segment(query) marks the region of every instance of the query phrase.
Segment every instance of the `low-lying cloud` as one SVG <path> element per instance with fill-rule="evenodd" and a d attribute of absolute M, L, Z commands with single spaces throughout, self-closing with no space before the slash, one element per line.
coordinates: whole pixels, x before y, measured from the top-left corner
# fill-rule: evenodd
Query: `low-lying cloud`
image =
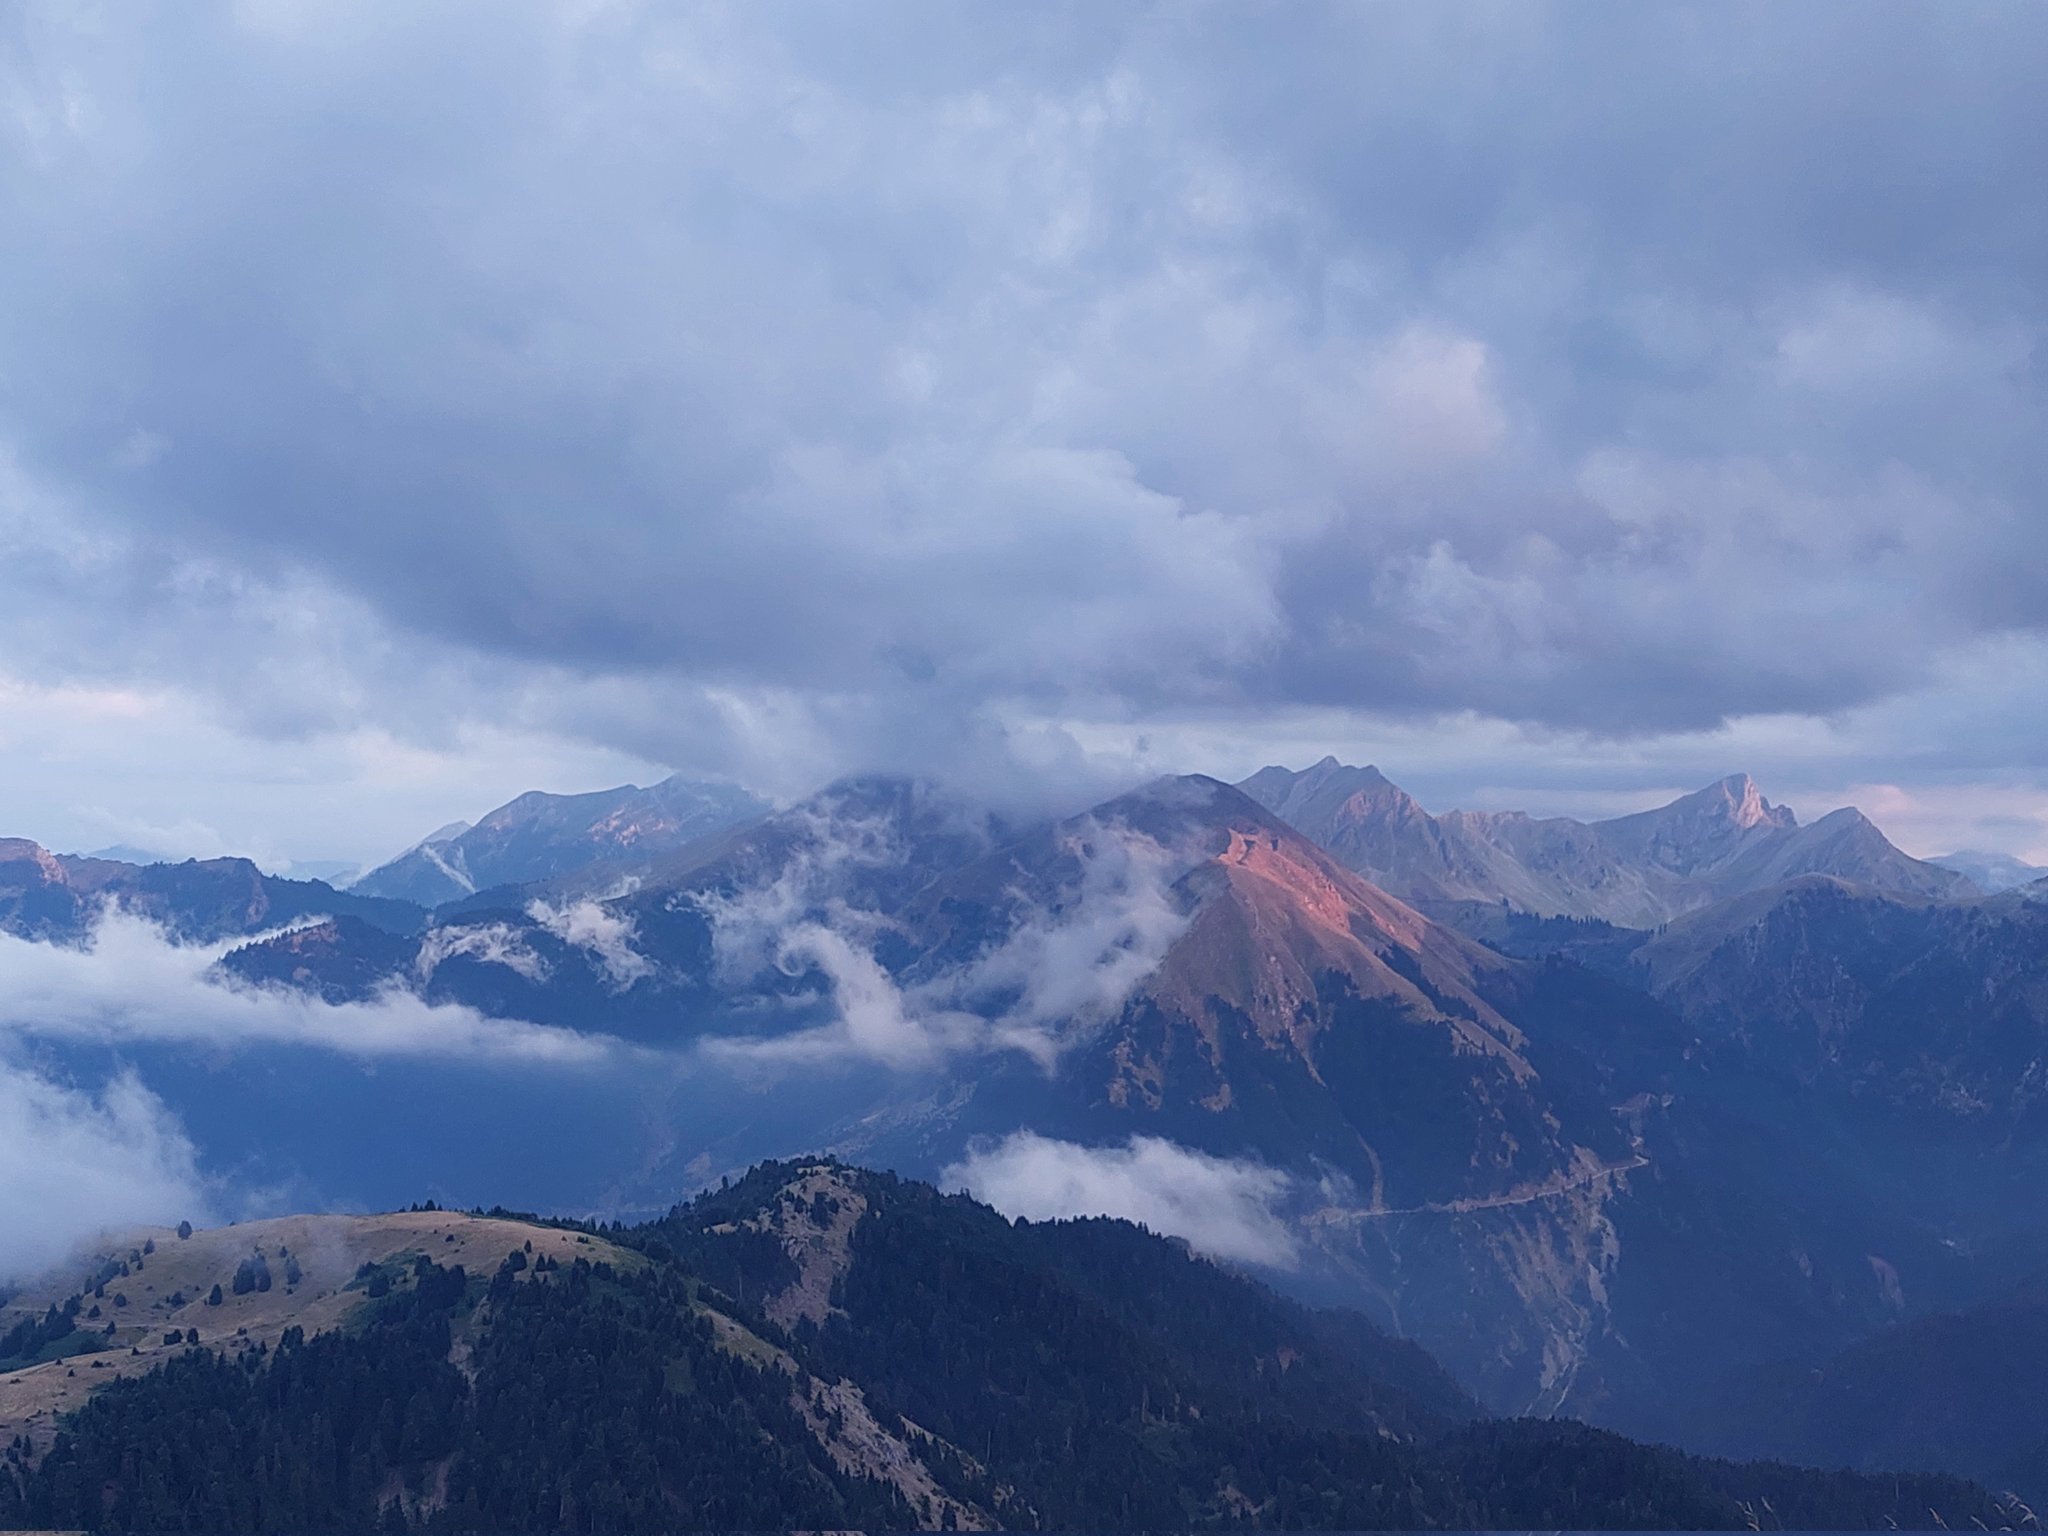
<path fill-rule="evenodd" d="M 957 1009 L 932 1005 L 930 998 L 899 988 L 869 948 L 835 928 L 819 923 L 802 923 L 781 933 L 774 952 L 777 965 L 791 972 L 814 968 L 824 975 L 835 1015 L 827 1024 L 762 1039 L 723 1037 L 706 1043 L 707 1055 L 735 1063 L 796 1064 L 864 1060 L 902 1071 L 934 1067 L 951 1056 L 986 1046 L 993 1038 L 987 1022 Z"/>
<path fill-rule="evenodd" d="M 175 945 L 156 925 L 134 915 L 110 909 L 82 947 L 58 946 L 0 933 L 0 1035 L 111 1043 L 146 1041 L 221 1046 L 266 1043 L 308 1046 L 360 1058 L 407 1057 L 455 1058 L 559 1066 L 595 1065 L 617 1054 L 617 1043 L 564 1029 L 490 1017 L 463 1005 L 432 1003 L 396 986 L 366 1001 L 332 1002 L 291 989 L 250 985 L 225 977 L 215 965 L 228 946 Z"/>
<path fill-rule="evenodd" d="M 193 1146 L 173 1113 L 132 1074 L 117 1075 L 96 1092 L 66 1084 L 0 1056 L 0 1230 L 7 1238 L 0 1250 L 0 1282 L 28 1278 L 56 1264 L 79 1245 L 108 1229 L 208 1219 L 208 1205 Z"/>
<path fill-rule="evenodd" d="M 799 957 L 784 954 L 792 935 L 811 922 L 871 937 L 879 919 L 848 899 L 864 874 L 901 866 L 909 856 L 896 829 L 884 815 L 852 813 L 829 803 L 789 813 L 795 841 L 770 878 L 743 883 L 733 890 L 700 892 L 679 899 L 695 904 L 712 926 L 714 963 L 728 982 L 743 982 L 770 966 L 786 969 Z"/>
<path fill-rule="evenodd" d="M 1253 1160 L 1219 1158 L 1156 1137 L 1134 1136 L 1123 1146 L 1091 1147 L 1021 1131 L 994 1142 L 977 1142 L 941 1176 L 945 1187 L 963 1189 L 1010 1216 L 1036 1221 L 1079 1216 L 1118 1217 L 1187 1241 L 1195 1250 L 1217 1259 L 1285 1269 L 1298 1263 L 1299 1245 L 1280 1211 L 1293 1183 L 1286 1173 Z"/>

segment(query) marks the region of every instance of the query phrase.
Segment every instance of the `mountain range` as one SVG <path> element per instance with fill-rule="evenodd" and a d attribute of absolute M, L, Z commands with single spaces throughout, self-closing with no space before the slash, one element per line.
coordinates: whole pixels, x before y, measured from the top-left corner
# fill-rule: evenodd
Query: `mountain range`
<path fill-rule="evenodd" d="M 448 908 L 414 941 L 341 920 L 238 950 L 224 964 L 243 979 L 362 999 L 393 985 L 499 1016 L 612 1033 L 647 1046 L 709 1049 L 759 1069 L 807 1065 L 805 1101 L 833 1150 L 934 1176 L 974 1141 L 1028 1131 L 1097 1147 L 1141 1134 L 1283 1172 L 1305 1290 L 1355 1299 L 1425 1343 L 1490 1403 L 1511 1410 L 1574 1411 L 1660 1431 L 1652 1406 L 1704 1390 L 1707 1376 L 1816 1339 L 1846 1343 L 1894 1316 L 1890 1274 L 1938 1296 L 1968 1285 L 1930 1217 L 1950 1196 L 1930 1191 L 1911 1218 L 1875 1196 L 1849 1125 L 1770 1164 L 1752 1154 L 1788 1134 L 1772 1092 L 1797 1066 L 1783 1025 L 1736 1076 L 1710 1071 L 1704 985 L 1675 998 L 1647 961 L 1607 955 L 1570 966 L 1485 945 L 1397 899 L 1239 790 L 1201 777 L 1162 781 L 1060 822 L 1007 827 L 902 780 L 851 780 L 729 837 L 571 922 L 545 898 Z M 1786 848 L 1831 849 L 1736 782 L 1597 833 L 1604 846 L 1679 875 L 1785 867 Z M 1784 1250 L 1783 1265 L 1745 1266 L 1685 1251 L 1709 1232 L 1721 1249 L 1767 1241 Z M 1704 1353 L 1687 1318 L 1725 1308 L 1740 1317 L 1743 1342 Z M 735 1160 L 755 1145 L 694 1104 L 700 1149 Z M 1780 968 L 1768 946 L 1722 956 L 1766 992 Z M 1575 919 L 1568 930 L 1677 948 L 1687 930 L 1606 930 Z M 1970 1049 L 1968 1071 L 1994 1075 L 2013 1064 Z M 1738 911 L 1740 900 L 1699 909 L 1702 927 Z M 1943 901 L 1899 897 L 1893 905 L 1947 912 Z"/>
<path fill-rule="evenodd" d="M 1747 774 L 1734 775 L 1657 809 L 1592 823 L 1562 817 L 1536 818 L 1517 812 L 1450 812 L 1434 817 L 1374 767 L 1350 767 L 1328 757 L 1303 772 L 1268 766 L 1238 787 L 1381 888 L 1430 909 L 1461 903 L 1499 904 L 1536 915 L 1593 918 L 1623 926 L 1648 928 L 1722 900 L 1806 874 L 1824 874 L 1885 890 L 1938 898 L 1982 893 L 1969 874 L 1907 857 L 1856 809 L 1843 807 L 1804 827 L 1786 807 L 1771 805 Z"/>
<path fill-rule="evenodd" d="M 1061 820 L 999 818 L 927 783 L 875 776 L 847 779 L 779 812 L 746 809 L 712 832 L 591 840 L 612 810 L 539 796 L 531 834 L 499 831 L 462 854 L 474 884 L 487 846 L 522 847 L 536 876 L 424 906 L 275 882 L 232 907 L 190 865 L 91 878 L 24 844 L 0 923 L 35 937 L 76 938 L 95 892 L 142 899 L 179 934 L 253 936 L 219 963 L 224 981 L 368 1007 L 393 996 L 564 1029 L 687 1066 L 648 1106 L 662 1133 L 644 1156 L 590 1167 L 612 1209 L 655 1206 L 761 1157 L 822 1151 L 926 1179 L 1031 1181 L 1157 1148 L 1234 1200 L 1226 1254 L 1304 1301 L 1346 1307 L 1424 1348 L 1489 1412 L 1573 1416 L 1630 1434 L 1748 1455 L 1809 1455 L 1811 1434 L 1746 1408 L 1793 1375 L 1939 1318 L 2005 1317 L 1998 1300 L 2048 1267 L 2043 1088 L 2048 1084 L 2047 897 L 2024 887 L 1987 895 L 1962 874 L 1906 857 L 1853 810 L 1804 826 L 1738 775 L 1658 810 L 1602 822 L 1427 812 L 1378 773 L 1326 761 L 1300 773 L 1268 768 L 1236 788 L 1199 775 L 1161 780 Z M 1927 1464 L 2036 1491 L 2006 1464 L 2028 1449 L 1978 1437 Z M 1898 1370 L 1901 1419 L 1943 1378 Z"/>

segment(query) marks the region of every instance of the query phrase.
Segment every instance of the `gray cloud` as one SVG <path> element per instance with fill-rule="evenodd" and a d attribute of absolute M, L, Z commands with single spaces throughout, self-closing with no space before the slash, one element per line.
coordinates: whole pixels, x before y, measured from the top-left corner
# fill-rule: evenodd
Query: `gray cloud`
<path fill-rule="evenodd" d="M 1360 723 L 1506 721 L 1526 730 L 1655 743 L 1776 716 L 1839 722 L 1929 695 L 1986 647 L 2048 650 L 2041 337 L 2048 226 L 2027 181 L 2048 145 L 2038 80 L 2048 23 L 2031 9 L 1963 5 L 1290 7 L 1286 16 L 1097 5 L 959 17 L 913 2 L 836 18 L 784 6 L 277 7 L 28 8 L 0 40 L 7 294 L 0 297 L 1 668 L 23 678 L 168 682 L 224 703 L 246 732 L 316 739 L 371 719 L 405 739 L 447 744 L 480 718 L 790 790 L 852 763 L 1097 782 L 1131 765 L 1089 758 L 1088 737 L 1206 713 L 1246 738 L 1276 714 L 1332 710 Z M 2016 771 L 2048 744 L 2017 726 Z M 1884 745 L 1846 733 L 1838 757 Z"/>
<path fill-rule="evenodd" d="M 1185 1240 L 1198 1251 L 1217 1258 L 1288 1270 L 1298 1261 L 1298 1243 L 1280 1212 L 1293 1183 L 1286 1174 L 1252 1160 L 1217 1158 L 1156 1137 L 1133 1136 L 1125 1146 L 1094 1148 L 1023 1132 L 971 1146 L 962 1162 L 944 1171 L 944 1186 L 963 1189 L 1011 1216 L 1041 1221 L 1072 1216 L 1116 1216 Z"/>

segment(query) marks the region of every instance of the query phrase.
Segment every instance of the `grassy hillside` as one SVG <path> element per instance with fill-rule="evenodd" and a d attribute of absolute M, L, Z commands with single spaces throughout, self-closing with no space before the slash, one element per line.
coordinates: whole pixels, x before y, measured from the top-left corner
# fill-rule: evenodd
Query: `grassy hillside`
<path fill-rule="evenodd" d="M 629 1264 L 641 1261 L 602 1238 L 533 1223 L 439 1211 L 359 1215 L 293 1216 L 180 1233 L 167 1227 L 137 1230 L 15 1294 L 0 1310 L 0 1443 L 24 1435 L 32 1445 L 47 1446 L 60 1418 L 108 1382 L 144 1374 L 194 1346 L 222 1348 L 274 1347 L 289 1327 L 311 1335 L 346 1325 L 368 1305 L 377 1270 L 399 1275 L 419 1255 L 488 1275 L 513 1248 L 567 1262 L 584 1255 Z M 5 1347 L 26 1326 L 36 1330 L 28 1350 Z M 237 1291 L 238 1270 L 250 1283 Z"/>

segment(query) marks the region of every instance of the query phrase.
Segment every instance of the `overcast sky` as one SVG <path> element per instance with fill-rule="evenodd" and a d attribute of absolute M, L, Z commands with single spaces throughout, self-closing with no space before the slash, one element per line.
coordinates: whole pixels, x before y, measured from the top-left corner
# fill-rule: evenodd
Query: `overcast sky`
<path fill-rule="evenodd" d="M 848 767 L 914 768 L 1055 799 L 1169 768 L 1239 775 L 1268 761 L 1374 760 L 1430 803 L 1621 812 L 1743 767 L 1808 815 L 1854 799 L 1918 853 L 1971 843 L 2048 856 L 2048 364 L 2042 349 L 2048 258 L 2048 8 L 2026 4 L 1396 5 L 718 5 L 18 2 L 0 9 L 0 829 L 55 844 L 370 859 L 526 788 L 583 789 L 678 769 L 791 796 Z"/>

